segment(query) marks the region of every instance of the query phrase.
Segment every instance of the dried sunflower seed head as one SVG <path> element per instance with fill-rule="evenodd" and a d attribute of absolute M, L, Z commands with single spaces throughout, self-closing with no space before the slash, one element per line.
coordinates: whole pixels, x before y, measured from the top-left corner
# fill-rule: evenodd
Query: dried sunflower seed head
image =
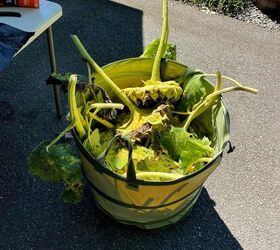
<path fill-rule="evenodd" d="M 150 107 L 165 101 L 174 102 L 178 100 L 182 94 L 183 91 L 179 84 L 174 81 L 162 82 L 156 81 L 158 82 L 155 82 L 150 80 L 143 83 L 146 85 L 141 87 L 136 87 L 123 89 L 123 91 L 137 106 L 142 107 Z"/>

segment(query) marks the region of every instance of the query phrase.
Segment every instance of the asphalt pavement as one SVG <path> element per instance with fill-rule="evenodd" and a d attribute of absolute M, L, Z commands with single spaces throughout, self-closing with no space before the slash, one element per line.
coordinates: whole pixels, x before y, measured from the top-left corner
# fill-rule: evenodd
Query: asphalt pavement
<path fill-rule="evenodd" d="M 41 36 L 21 53 L 13 61 L 0 75 L 1 88 L 0 95 L 0 163 L 0 212 L 1 216 L 0 231 L 0 249 L 243 249 L 279 249 L 280 235 L 280 181 L 280 93 L 280 32 L 267 30 L 256 25 L 243 22 L 225 16 L 205 14 L 194 8 L 172 0 L 169 7 L 170 29 L 170 42 L 176 43 L 178 51 L 178 61 L 213 74 L 218 69 L 224 74 L 235 78 L 260 90 L 257 96 L 244 93 L 232 93 L 224 96 L 230 113 L 231 121 L 231 141 L 236 147 L 235 151 L 229 155 L 225 154 L 221 164 L 207 181 L 201 195 L 190 216 L 180 223 L 169 229 L 158 232 L 146 232 L 122 225 L 109 218 L 97 209 L 87 186 L 84 200 L 78 205 L 65 205 L 57 198 L 61 190 L 61 185 L 44 183 L 27 173 L 27 155 L 35 145 L 43 140 L 53 138 L 66 125 L 65 118 L 60 121 L 56 120 L 52 89 L 44 84 L 50 73 L 46 36 Z M 99 64 L 103 65 L 116 60 L 140 55 L 146 45 L 161 34 L 161 0 L 128 0 L 108 1 L 60 0 L 56 2 L 62 5 L 64 15 L 53 27 L 58 68 L 59 72 L 73 72 L 83 74 L 86 70 L 70 38 L 70 34 L 77 34 Z M 67 113 L 66 97 L 62 95 L 63 115 Z"/>

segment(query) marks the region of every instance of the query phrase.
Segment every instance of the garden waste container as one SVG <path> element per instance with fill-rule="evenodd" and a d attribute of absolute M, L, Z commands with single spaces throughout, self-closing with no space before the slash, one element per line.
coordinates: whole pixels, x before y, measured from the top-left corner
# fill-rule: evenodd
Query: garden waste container
<path fill-rule="evenodd" d="M 104 166 L 91 155 L 82 144 L 74 129 L 73 132 L 77 147 L 78 147 L 84 173 L 92 191 L 95 200 L 98 207 L 109 216 L 122 223 L 132 225 L 145 229 L 155 229 L 165 227 L 173 224 L 179 221 L 188 215 L 200 195 L 202 187 L 207 178 L 219 165 L 225 148 L 229 140 L 229 136 L 230 124 L 229 115 L 221 97 L 217 103 L 199 116 L 194 122 L 199 123 L 204 127 L 207 135 L 214 144 L 214 156 L 212 161 L 208 163 L 201 169 L 196 172 L 175 180 L 162 182 L 139 180 L 135 179 L 129 181 L 124 177 L 113 172 Z M 154 60 L 153 58 L 131 58 L 111 63 L 103 67 L 104 72 L 121 88 L 134 87 L 139 85 L 141 81 L 149 79 L 151 74 Z M 188 74 L 191 70 L 189 67 L 170 60 L 162 60 L 161 65 L 161 78 L 164 81 L 178 79 L 184 74 Z M 113 101 L 118 101 L 118 99 L 98 74 L 95 75 L 95 83 L 105 89 Z M 215 89 L 209 81 L 205 81 L 206 87 L 210 89 Z"/>

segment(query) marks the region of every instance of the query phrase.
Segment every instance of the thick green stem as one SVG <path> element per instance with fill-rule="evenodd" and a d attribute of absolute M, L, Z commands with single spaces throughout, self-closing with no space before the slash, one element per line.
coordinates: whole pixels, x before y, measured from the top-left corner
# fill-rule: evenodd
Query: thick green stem
<path fill-rule="evenodd" d="M 92 75 L 91 68 L 89 63 L 86 63 L 87 67 L 87 70 L 88 82 L 91 86 L 92 84 Z"/>
<path fill-rule="evenodd" d="M 89 105 L 88 105 L 85 111 L 85 114 L 88 114 L 91 109 L 95 109 L 98 108 L 99 110 L 102 109 L 122 109 L 120 110 L 124 109 L 124 105 L 120 103 L 93 103 Z"/>
<path fill-rule="evenodd" d="M 163 56 L 163 55 L 167 41 L 168 29 L 168 0 L 163 0 L 163 5 L 162 16 L 163 20 L 162 31 L 159 45 L 154 61 L 151 78 L 152 81 L 160 81 L 160 67 L 161 59 Z"/>
<path fill-rule="evenodd" d="M 211 74 L 202 74 L 205 76 L 217 76 L 217 84 L 213 93 L 210 94 L 192 111 L 184 125 L 183 129 L 187 130 L 193 120 L 206 110 L 211 106 L 212 106 L 217 99 L 220 95 L 229 92 L 239 90 L 256 94 L 259 92 L 256 89 L 244 86 L 235 80 L 228 77 L 222 76 L 217 71 L 217 75 Z M 223 78 L 231 81 L 235 83 L 237 86 L 233 87 L 229 87 L 224 89 L 220 89 L 221 87 L 221 78 Z"/>
<path fill-rule="evenodd" d="M 70 124 L 55 138 L 51 143 L 47 145 L 46 150 L 48 152 L 49 152 L 49 148 L 53 146 L 55 144 L 64 136 L 70 131 L 71 131 L 72 128 L 75 127 L 75 121 L 72 121 L 71 124 Z"/>
<path fill-rule="evenodd" d="M 190 112 L 183 112 L 175 111 L 171 111 L 172 114 L 183 115 L 189 115 L 192 113 Z"/>
<path fill-rule="evenodd" d="M 75 75 L 71 75 L 69 81 L 69 86 L 68 101 L 68 105 L 69 105 L 71 121 L 74 121 L 75 123 L 75 127 L 80 138 L 82 138 L 84 137 L 86 133 L 82 124 L 82 122 L 80 118 L 80 114 L 77 107 L 76 96 L 76 90 L 77 76 Z"/>
<path fill-rule="evenodd" d="M 178 174 L 174 173 L 156 172 L 140 172 L 135 174 L 137 179 L 152 180 L 150 181 L 155 180 L 161 179 L 166 180 L 175 180 L 184 177 L 185 175 Z"/>
<path fill-rule="evenodd" d="M 225 93 L 239 90 L 249 92 L 255 94 L 257 94 L 258 90 L 257 90 L 253 88 L 242 86 L 234 86 L 236 87 L 231 87 L 225 88 L 221 90 L 214 92 L 206 97 L 206 101 L 207 99 L 208 101 L 212 98 L 220 96 L 220 95 Z"/>
<path fill-rule="evenodd" d="M 97 121 L 109 129 L 115 128 L 114 127 L 114 125 L 106 120 L 104 119 L 103 119 L 96 114 L 94 113 L 90 113 L 92 114 L 88 114 L 90 115 L 90 119 L 93 119 Z"/>
<path fill-rule="evenodd" d="M 209 161 L 213 160 L 213 158 L 205 157 L 203 158 L 201 158 L 194 162 L 194 164 L 201 162 L 211 162 Z"/>
<path fill-rule="evenodd" d="M 221 71 L 217 71 L 216 73 L 217 77 L 217 82 L 215 87 L 215 91 L 217 91 L 221 90 L 222 86 L 222 76 L 220 72 Z"/>
<path fill-rule="evenodd" d="M 193 120 L 194 119 L 202 113 L 209 107 L 213 104 L 216 99 L 217 98 L 212 98 L 212 100 L 209 100 L 211 101 L 205 99 L 202 103 L 195 108 L 188 117 L 186 122 L 185 123 L 183 128 L 186 130 L 188 130 L 188 128 Z"/>
<path fill-rule="evenodd" d="M 82 44 L 79 39 L 76 35 L 71 35 L 72 39 L 74 43 L 78 49 L 82 57 L 93 67 L 96 72 L 100 74 L 100 75 L 103 79 L 114 92 L 123 102 L 129 109 L 132 114 L 134 112 L 136 107 L 135 106 L 130 100 L 122 91 L 107 75 L 98 65 L 91 57 L 86 50 Z"/>
<path fill-rule="evenodd" d="M 258 92 L 258 90 L 254 88 L 246 87 L 237 81 L 232 78 L 231 78 L 227 76 L 223 76 L 222 74 L 221 78 L 232 82 L 236 84 L 238 86 L 244 88 L 250 89 L 250 93 L 251 92 L 255 94 L 259 93 Z M 209 76 L 217 77 L 217 74 L 201 74 L 201 76 L 207 76 L 211 77 Z"/>
<path fill-rule="evenodd" d="M 91 137 L 90 136 L 92 131 L 91 130 L 90 128 L 87 132 L 87 137 L 91 147 L 93 150 L 93 146 L 91 141 Z M 91 129 L 91 125 L 92 123 L 94 118 L 92 117 L 90 117 L 89 122 L 89 126 Z"/>
<path fill-rule="evenodd" d="M 204 157 L 202 158 L 201 158 L 193 162 L 192 163 L 189 167 L 185 169 L 184 174 L 188 174 L 193 167 L 194 169 L 194 165 L 201 162 L 209 162 L 214 158 Z M 192 170 L 191 172 L 193 172 Z"/>

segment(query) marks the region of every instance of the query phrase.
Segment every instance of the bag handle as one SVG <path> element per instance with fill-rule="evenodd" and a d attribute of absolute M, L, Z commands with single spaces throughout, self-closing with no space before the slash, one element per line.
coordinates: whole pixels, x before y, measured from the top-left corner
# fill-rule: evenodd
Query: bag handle
<path fill-rule="evenodd" d="M 128 137 L 121 135 L 116 135 L 110 142 L 107 148 L 99 155 L 98 155 L 96 159 L 104 165 L 105 159 L 114 141 L 118 139 L 122 139 L 126 142 L 126 146 L 128 149 L 128 159 L 127 166 L 128 164 L 127 175 L 127 182 L 129 187 L 134 188 L 138 188 L 138 186 L 136 183 L 136 174 L 134 165 L 132 159 L 133 145 L 131 141 Z"/>
<path fill-rule="evenodd" d="M 232 145 L 231 141 L 226 142 L 229 144 L 229 148 L 227 152 L 228 154 L 233 152 L 234 151 L 236 147 Z"/>

